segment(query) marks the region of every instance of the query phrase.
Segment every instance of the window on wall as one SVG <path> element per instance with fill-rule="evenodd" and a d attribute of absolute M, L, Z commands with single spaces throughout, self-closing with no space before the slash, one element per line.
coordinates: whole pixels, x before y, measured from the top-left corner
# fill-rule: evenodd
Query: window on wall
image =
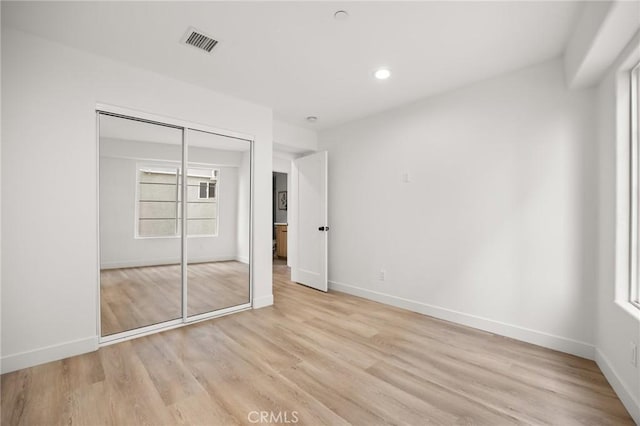
<path fill-rule="evenodd" d="M 631 249 L 631 262 L 630 299 L 631 303 L 640 308 L 640 281 L 639 277 L 640 261 L 640 251 L 639 247 L 640 235 L 640 169 L 639 165 L 640 161 L 640 62 L 631 70 L 630 98 L 631 102 L 630 109 L 631 115 L 630 119 L 631 153 Z"/>
<path fill-rule="evenodd" d="M 136 235 L 141 238 L 156 237 L 179 237 L 182 224 L 181 168 L 177 167 L 148 167 L 142 166 L 137 169 L 137 194 Z M 187 236 L 216 236 L 218 229 L 218 195 L 219 173 L 217 169 L 200 168 L 188 170 L 187 179 Z"/>
<path fill-rule="evenodd" d="M 215 200 L 216 186 L 216 182 L 200 182 L 199 193 L 198 199 L 207 199 L 214 198 Z"/>
<path fill-rule="evenodd" d="M 219 171 L 214 169 L 201 169 L 188 169 L 187 194 L 188 194 L 187 213 L 187 235 L 192 236 L 208 236 L 217 235 L 218 225 L 217 217 L 218 207 L 218 202 L 217 191 Z"/>

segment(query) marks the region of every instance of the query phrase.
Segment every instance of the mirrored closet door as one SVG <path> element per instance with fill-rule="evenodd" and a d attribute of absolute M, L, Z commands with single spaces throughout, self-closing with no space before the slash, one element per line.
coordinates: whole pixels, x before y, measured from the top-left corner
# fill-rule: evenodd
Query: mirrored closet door
<path fill-rule="evenodd" d="M 99 113 L 99 217 L 100 239 L 100 318 L 101 338 L 104 342 L 187 322 L 250 306 L 250 223 L 251 141 L 185 127 L 148 121 L 109 113 Z"/>
<path fill-rule="evenodd" d="M 186 233 L 187 237 L 187 283 L 187 315 L 191 317 L 246 303 L 249 299 L 249 262 L 249 236 L 250 172 L 250 142 L 199 131 L 187 130 L 188 151 L 187 213 Z"/>

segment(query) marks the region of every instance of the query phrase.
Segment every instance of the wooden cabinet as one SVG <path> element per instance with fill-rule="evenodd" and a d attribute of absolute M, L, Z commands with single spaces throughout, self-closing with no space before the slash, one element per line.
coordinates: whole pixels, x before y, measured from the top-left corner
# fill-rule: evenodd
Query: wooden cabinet
<path fill-rule="evenodd" d="M 281 258 L 287 258 L 287 225 L 276 225 L 276 255 Z"/>

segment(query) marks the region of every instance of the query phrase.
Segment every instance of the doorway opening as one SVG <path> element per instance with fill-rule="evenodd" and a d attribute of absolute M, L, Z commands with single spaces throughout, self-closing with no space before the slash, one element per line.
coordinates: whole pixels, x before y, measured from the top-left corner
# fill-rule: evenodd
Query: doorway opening
<path fill-rule="evenodd" d="M 288 262 L 288 177 L 287 173 L 277 172 L 273 172 L 273 213 L 272 217 L 273 227 L 273 266 L 287 267 Z"/>
<path fill-rule="evenodd" d="M 291 281 L 311 287 L 324 292 L 328 291 L 328 233 L 329 229 L 327 212 L 328 196 L 327 190 L 328 184 L 328 155 L 326 150 L 284 160 L 274 156 L 273 183 L 273 209 L 272 213 L 273 229 L 273 273 L 286 271 Z"/>

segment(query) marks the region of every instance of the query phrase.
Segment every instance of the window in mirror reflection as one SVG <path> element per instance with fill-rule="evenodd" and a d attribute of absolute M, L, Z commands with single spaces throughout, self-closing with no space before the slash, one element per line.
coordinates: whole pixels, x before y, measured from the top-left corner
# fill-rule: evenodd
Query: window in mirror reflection
<path fill-rule="evenodd" d="M 163 165 L 139 165 L 137 172 L 137 238 L 178 237 L 181 233 L 182 210 L 181 205 L 182 197 L 181 190 L 181 167 Z M 187 191 L 187 236 L 217 236 L 218 230 L 218 200 L 219 170 L 212 168 L 188 168 Z"/>

